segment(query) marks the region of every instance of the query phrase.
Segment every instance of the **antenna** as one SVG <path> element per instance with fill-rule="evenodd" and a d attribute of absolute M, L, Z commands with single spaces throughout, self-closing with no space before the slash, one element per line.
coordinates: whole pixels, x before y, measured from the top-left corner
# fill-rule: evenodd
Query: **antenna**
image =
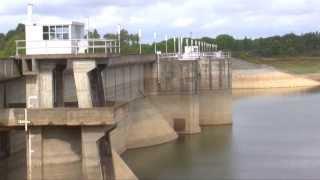
<path fill-rule="evenodd" d="M 33 22 L 33 5 L 34 7 L 33 1 L 29 1 L 27 7 L 27 22 L 28 24 L 32 24 Z"/>

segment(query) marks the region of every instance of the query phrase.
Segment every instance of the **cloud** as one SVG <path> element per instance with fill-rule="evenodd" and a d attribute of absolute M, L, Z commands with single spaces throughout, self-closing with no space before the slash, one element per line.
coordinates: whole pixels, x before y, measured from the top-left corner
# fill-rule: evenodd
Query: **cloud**
<path fill-rule="evenodd" d="M 185 28 L 189 27 L 193 24 L 194 20 L 195 19 L 188 17 L 190 18 L 186 17 L 188 18 L 179 18 L 174 21 L 172 25 L 173 25 L 173 27 L 181 28 Z"/>
<path fill-rule="evenodd" d="M 302 33 L 310 31 L 317 31 L 320 27 L 316 23 L 320 17 L 320 0 L 275 0 L 263 1 L 241 0 L 152 0 L 107 0 L 53 0 L 49 1 L 41 0 L 35 0 L 35 6 L 34 10 L 38 19 L 45 21 L 49 19 L 61 19 L 74 20 L 86 22 L 88 17 L 90 17 L 90 27 L 97 28 L 101 33 L 114 32 L 118 23 L 130 31 L 135 32 L 142 27 L 145 40 L 151 40 L 153 32 L 157 31 L 162 38 L 165 34 L 176 35 L 183 34 L 188 35 L 191 31 L 194 36 L 214 36 L 227 33 L 237 37 L 242 37 L 246 36 L 251 37 L 267 36 L 292 32 L 297 33 Z M 2 0 L 0 8 L 0 32 L 4 32 L 15 27 L 17 23 L 25 21 L 26 7 L 27 2 L 21 2 L 21 0 Z"/>

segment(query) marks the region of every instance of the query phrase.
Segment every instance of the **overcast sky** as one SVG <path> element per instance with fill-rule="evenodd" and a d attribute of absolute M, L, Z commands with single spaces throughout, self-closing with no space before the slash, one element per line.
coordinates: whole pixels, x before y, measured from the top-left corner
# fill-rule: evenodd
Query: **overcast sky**
<path fill-rule="evenodd" d="M 193 37 L 207 36 L 214 37 L 219 34 L 230 34 L 238 38 L 247 37 L 255 37 L 275 35 L 280 35 L 291 32 L 299 34 L 312 31 L 318 31 L 320 28 L 320 0 L 211 0 L 106 0 L 33 0 L 35 5 L 34 10 L 37 19 L 61 19 L 74 20 L 86 22 L 88 16 L 90 20 L 90 27 L 98 29 L 101 34 L 115 31 L 118 23 L 131 32 L 137 32 L 139 28 L 142 28 L 145 41 L 153 38 L 153 32 L 158 32 L 159 38 L 163 38 L 165 34 L 172 35 L 188 35 L 192 32 Z M 4 32 L 15 27 L 19 23 L 25 22 L 26 7 L 29 0 L 1 0 L 0 4 L 0 32 Z"/>

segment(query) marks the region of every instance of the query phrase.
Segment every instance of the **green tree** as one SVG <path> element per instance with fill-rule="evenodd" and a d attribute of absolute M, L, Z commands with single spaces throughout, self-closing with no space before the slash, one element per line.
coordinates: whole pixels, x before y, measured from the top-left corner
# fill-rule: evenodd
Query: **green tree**
<path fill-rule="evenodd" d="M 99 39 L 100 38 L 100 34 L 98 33 L 97 29 L 94 29 L 92 33 L 90 30 L 89 34 L 89 38 L 92 39 Z M 85 37 L 86 39 L 86 36 Z"/>
<path fill-rule="evenodd" d="M 215 41 L 218 46 L 219 49 L 226 50 L 233 50 L 234 48 L 235 40 L 232 36 L 228 35 L 221 35 L 217 36 L 217 37 Z"/>

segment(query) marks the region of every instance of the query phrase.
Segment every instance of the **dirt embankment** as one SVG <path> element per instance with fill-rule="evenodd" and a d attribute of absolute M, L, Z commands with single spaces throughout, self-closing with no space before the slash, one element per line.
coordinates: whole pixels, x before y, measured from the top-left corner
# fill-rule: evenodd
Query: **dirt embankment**
<path fill-rule="evenodd" d="M 246 62 L 242 60 L 237 59 L 233 59 L 232 62 L 232 89 L 252 89 L 275 88 L 286 88 L 307 87 L 311 87 L 320 86 L 320 78 L 319 74 L 309 75 L 293 75 L 288 73 L 282 72 L 272 67 L 264 65 L 259 65 Z"/>

